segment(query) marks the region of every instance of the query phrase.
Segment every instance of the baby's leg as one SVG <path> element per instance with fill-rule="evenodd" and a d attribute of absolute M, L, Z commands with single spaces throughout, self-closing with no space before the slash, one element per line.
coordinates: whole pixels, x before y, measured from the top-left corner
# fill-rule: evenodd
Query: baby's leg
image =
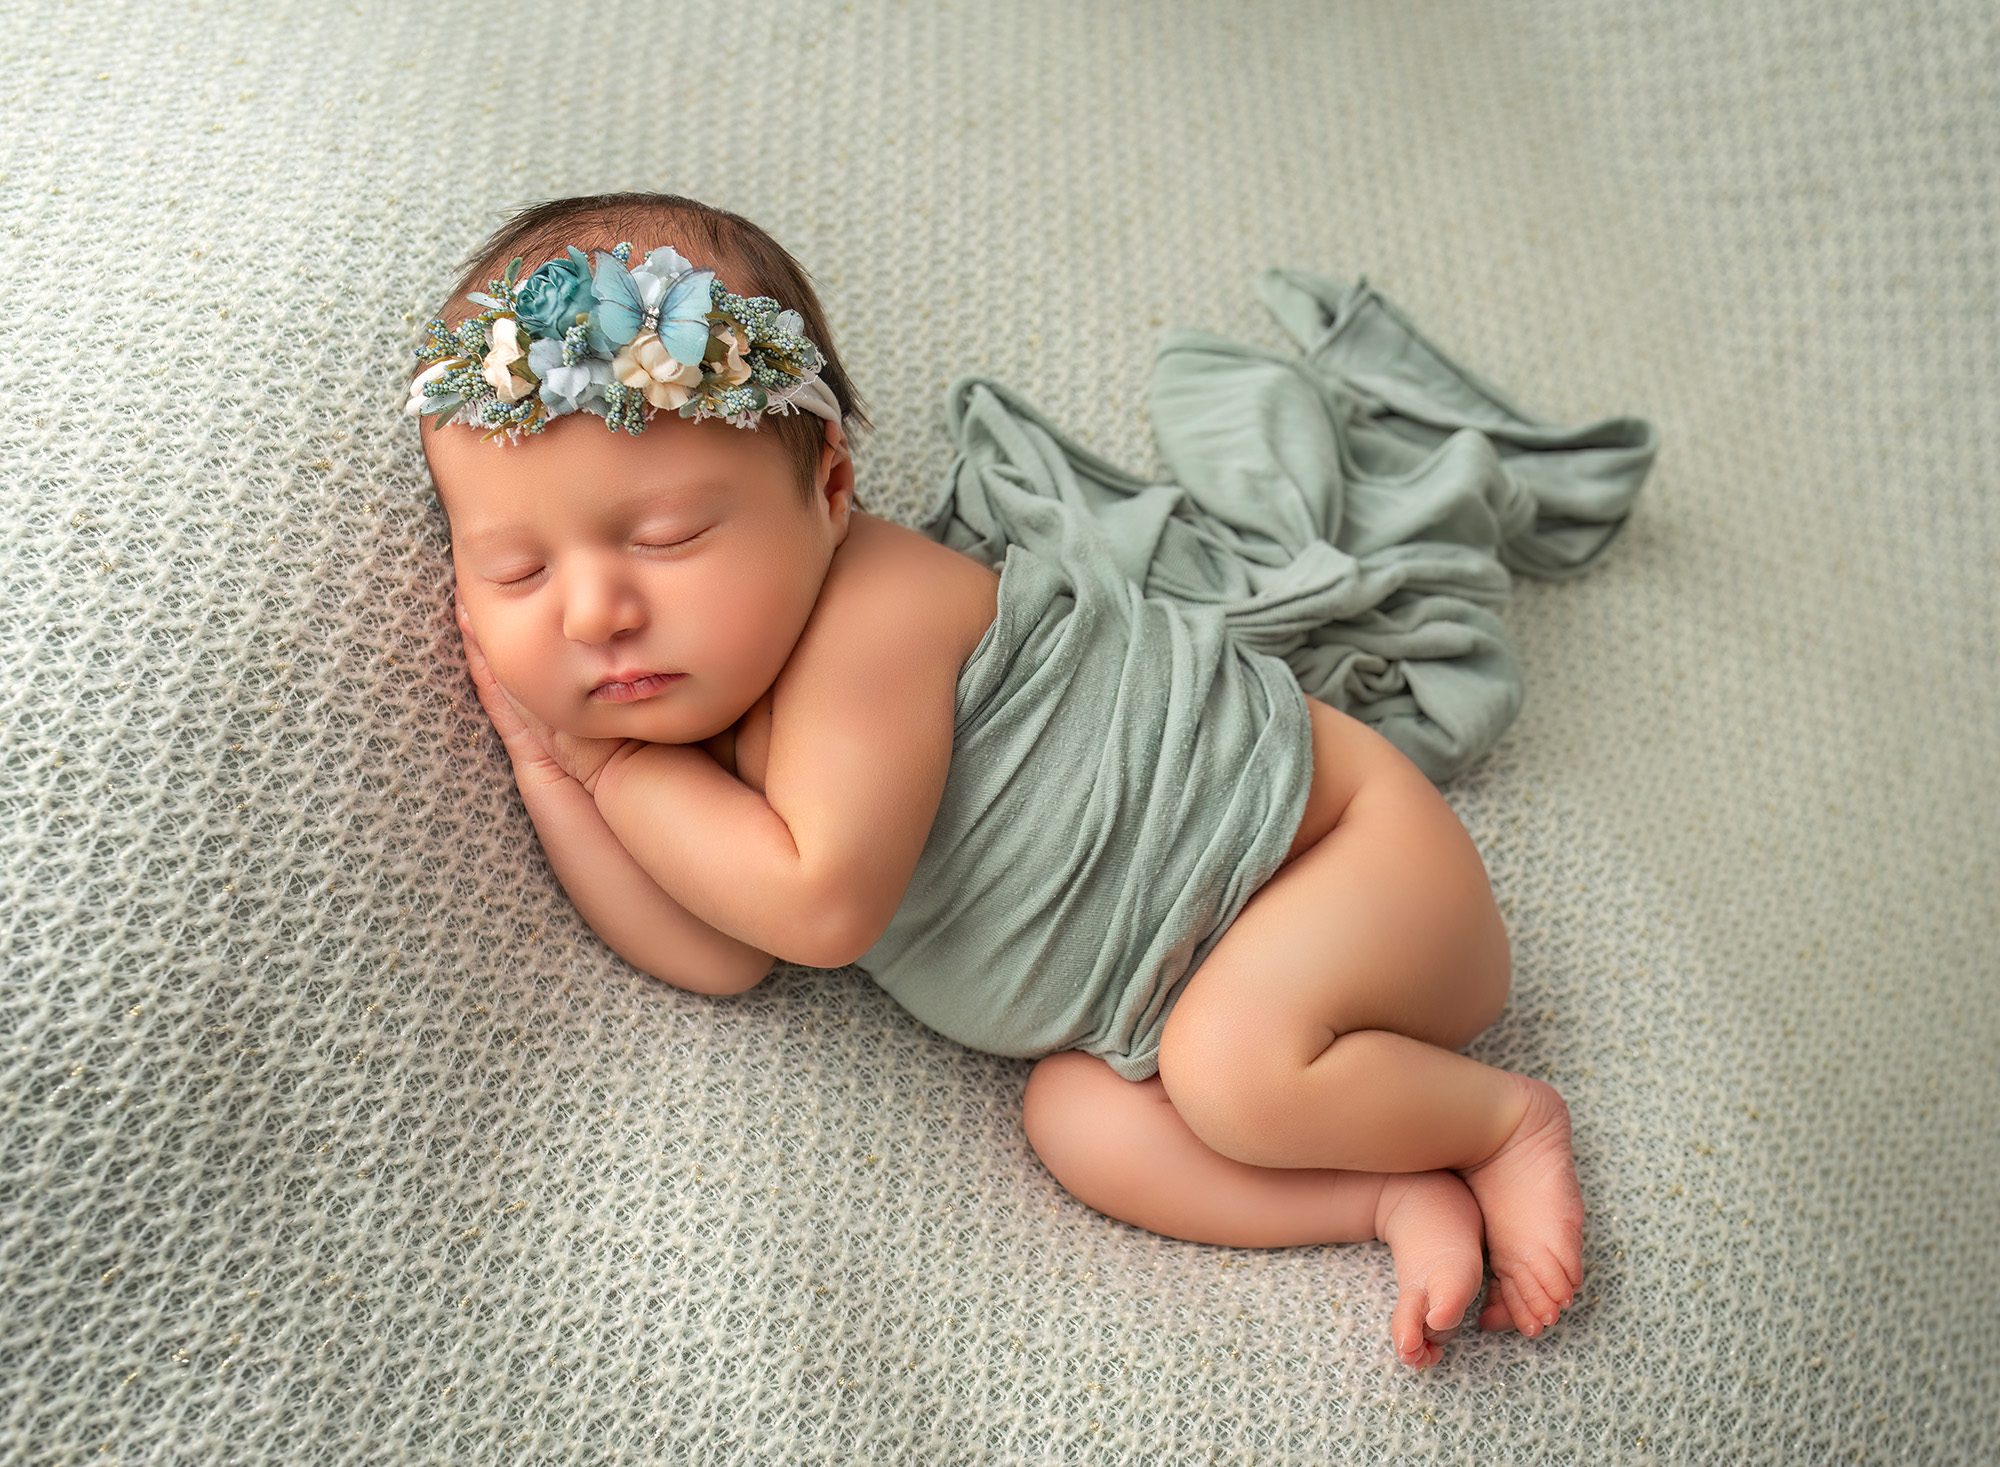
<path fill-rule="evenodd" d="M 1446 1171 L 1390 1176 L 1345 1171 L 1261 1168 L 1227 1158 L 1203 1145 L 1178 1115 L 1158 1079 L 1129 1083 L 1094 1056 L 1068 1050 L 1038 1063 L 1024 1097 L 1024 1125 L 1039 1156 L 1068 1191 L 1094 1209 L 1153 1232 L 1192 1241 L 1242 1247 L 1273 1247 L 1380 1239 L 1391 1246 L 1399 1290 L 1390 1332 L 1399 1359 L 1420 1369 L 1436 1362 L 1443 1342 L 1455 1332 L 1482 1281 L 1480 1212 L 1465 1184 Z"/>
<path fill-rule="evenodd" d="M 1504 1311 L 1490 1308 L 1482 1322 L 1495 1327 L 1507 1318 L 1528 1335 L 1553 1322 L 1580 1282 L 1582 1209 L 1571 1160 L 1567 1111 L 1551 1086 L 1483 1065 L 1453 1052 L 1491 1022 L 1504 998 L 1509 961 L 1505 932 L 1475 848 L 1452 812 L 1421 772 L 1381 737 L 1343 714 L 1329 721 L 1315 712 L 1315 767 L 1342 771 L 1354 786 L 1334 827 L 1280 870 L 1251 900 L 1185 987 L 1165 1025 L 1160 1060 L 1165 1089 L 1195 1135 L 1215 1150 L 1251 1165 L 1398 1172 L 1445 1168 L 1462 1171 L 1479 1202 Z"/>

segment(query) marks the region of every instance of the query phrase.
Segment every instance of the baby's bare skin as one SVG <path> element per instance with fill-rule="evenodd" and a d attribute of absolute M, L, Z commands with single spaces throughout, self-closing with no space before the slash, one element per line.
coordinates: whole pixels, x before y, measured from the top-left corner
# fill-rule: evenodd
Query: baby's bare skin
<path fill-rule="evenodd" d="M 1158 1076 L 1176 1112 L 1208 1151 L 1257 1169 L 1307 1168 L 1326 1173 L 1462 1172 L 1480 1204 L 1498 1289 L 1480 1322 L 1535 1335 L 1556 1319 L 1580 1283 L 1582 1208 L 1570 1153 L 1567 1116 L 1554 1089 L 1454 1053 L 1492 1022 L 1505 999 L 1510 967 L 1506 938 L 1476 851 L 1449 806 L 1409 760 L 1367 727 L 1311 699 L 1315 779 L 1291 858 L 1252 898 L 1186 985 L 1166 1024 Z M 1132 1180 L 1101 1117 L 1123 1091 L 1107 1086 L 1072 1105 L 1031 1108 L 1028 1133 L 1045 1159 L 1060 1154 L 1068 1171 Z M 1255 1224 L 1218 1230 L 1202 1217 L 1154 1211 L 1156 1230 L 1249 1246 L 1266 1246 Z M 1189 1150 L 1155 1146 L 1161 1164 L 1181 1168 L 1169 1192 L 1195 1196 L 1225 1177 Z M 1092 1203 L 1118 1217 L 1145 1200 L 1107 1189 Z M 1293 1241 L 1335 1241 L 1307 1216 Z M 1040 1066 L 1096 1064 L 1084 1056 L 1053 1056 Z"/>
<path fill-rule="evenodd" d="M 781 958 L 823 967 L 851 963 L 881 935 L 908 885 L 949 771 L 956 675 L 995 615 L 995 572 L 856 506 L 841 431 L 831 424 L 813 492 L 801 497 L 781 449 L 754 432 L 660 415 L 637 437 L 577 414 L 516 445 L 485 444 L 468 428 L 426 429 L 426 448 L 451 524 L 467 662 L 554 868 L 585 919 L 636 967 L 698 992 L 742 992 Z M 1453 1053 L 1491 1022 L 1507 995 L 1508 945 L 1478 857 L 1449 807 L 1407 758 L 1356 720 L 1313 700 L 1314 782 L 1287 864 L 1258 891 L 1186 985 L 1165 1028 L 1159 1077 L 1134 1085 L 1076 1051 L 1045 1058 L 1031 1076 L 1024 1114 L 1030 1140 L 1064 1186 L 1103 1212 L 1173 1236 L 1251 1247 L 1381 1237 L 1394 1253 L 1400 1294 L 1391 1333 L 1405 1363 L 1430 1365 L 1478 1291 L 1481 1224 L 1499 1286 L 1480 1323 L 1538 1334 L 1570 1302 L 1581 1279 L 1581 1210 L 1562 1103 L 1551 1088 Z"/>
<path fill-rule="evenodd" d="M 610 432 L 587 414 L 558 419 L 542 434 L 505 446 L 450 428 L 426 439 L 440 494 L 451 518 L 460 600 L 497 683 L 523 726 L 546 733 L 550 760 L 575 774 L 619 844 L 678 906 L 667 937 L 645 945 L 690 987 L 741 987 L 760 979 L 774 957 L 823 967 L 851 963 L 886 926 L 910 880 L 948 771 L 957 672 L 993 616 L 995 574 L 903 527 L 852 510 L 852 471 L 832 427 L 814 498 L 803 498 L 778 439 L 711 421 L 694 424 L 663 414 L 641 436 Z M 692 969 L 671 951 L 695 922 L 746 945 L 722 977 Z M 707 745 L 740 738 L 745 761 L 761 753 L 756 788 L 724 767 Z"/>
<path fill-rule="evenodd" d="M 1038 1063 L 1024 1095 L 1024 1125 L 1040 1157 L 1066 1189 L 1093 1208 L 1151 1231 L 1195 1242 L 1255 1248 L 1381 1240 L 1390 1246 L 1399 1291 L 1390 1334 L 1399 1360 L 1421 1369 L 1437 1361 L 1443 1342 L 1455 1334 L 1482 1281 L 1480 1208 L 1464 1182 L 1447 1171 L 1390 1174 L 1306 1168 L 1258 1167 L 1226 1157 L 1202 1143 L 1176 1111 L 1159 1077 L 1128 1083 L 1095 1057 L 1068 1050 Z"/>

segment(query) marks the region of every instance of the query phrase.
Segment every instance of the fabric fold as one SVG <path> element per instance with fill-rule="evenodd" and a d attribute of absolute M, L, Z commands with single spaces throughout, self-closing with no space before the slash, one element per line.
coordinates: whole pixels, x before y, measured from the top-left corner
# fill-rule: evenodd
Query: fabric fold
<path fill-rule="evenodd" d="M 1084 515 L 1109 559 L 1146 595 L 1215 608 L 1247 647 L 1285 659 L 1306 692 L 1374 726 L 1440 783 L 1481 758 L 1518 715 L 1526 694 L 1518 658 L 1495 614 L 1511 595 L 1511 571 L 1556 578 L 1580 574 L 1601 556 L 1624 523 L 1658 448 L 1652 425 L 1628 416 L 1566 429 L 1537 421 L 1441 352 L 1365 280 L 1346 287 L 1297 270 L 1260 274 L 1256 288 L 1304 354 L 1281 353 L 1187 328 L 1166 333 L 1155 356 L 1149 404 L 1168 480 L 1140 479 L 1076 444 L 1030 403 L 997 381 L 967 377 L 949 388 L 945 410 L 958 453 L 925 533 L 997 566 L 1009 540 L 992 507 L 990 483 L 1006 482 Z"/>
<path fill-rule="evenodd" d="M 1526 523 L 1510 526 L 1498 556 L 1510 569 L 1542 578 L 1566 578 L 1583 572 L 1602 555 L 1624 524 L 1658 452 L 1658 433 L 1646 419 L 1619 415 L 1567 429 L 1529 416 L 1489 383 L 1445 355 L 1364 278 L 1347 287 L 1300 270 L 1271 269 L 1256 277 L 1258 295 L 1303 350 L 1308 368 L 1356 404 L 1348 434 L 1350 455 L 1370 473 L 1394 477 L 1458 431 L 1481 433 L 1534 512 Z"/>
<path fill-rule="evenodd" d="M 996 618 L 961 669 L 955 696 L 953 750 L 945 789 L 910 884 L 887 929 L 858 962 L 901 1006 L 937 1032 L 986 1052 L 1027 1057 L 1073 1048 L 1097 1055 L 1128 1080 L 1152 1075 L 1171 1001 L 1244 905 L 1285 859 L 1311 784 L 1310 715 L 1289 667 L 1241 642 L 1222 607 L 1145 594 L 1135 577 L 1181 504 L 1178 489 L 1146 485 L 1053 438 L 1025 407 L 991 384 L 963 382 L 950 395 L 953 430 L 965 448 L 951 495 L 956 509 L 932 522 L 940 540 L 1001 569 Z"/>

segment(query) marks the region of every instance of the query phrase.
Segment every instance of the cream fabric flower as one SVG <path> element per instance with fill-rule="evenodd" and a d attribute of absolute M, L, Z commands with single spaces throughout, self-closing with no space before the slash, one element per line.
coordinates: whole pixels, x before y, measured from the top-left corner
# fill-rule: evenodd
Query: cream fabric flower
<path fill-rule="evenodd" d="M 701 365 L 681 363 L 669 353 L 654 330 L 643 330 L 629 343 L 619 350 L 612 363 L 613 374 L 623 386 L 642 390 L 647 402 L 656 408 L 677 409 L 687 401 L 693 389 L 701 384 Z"/>
<path fill-rule="evenodd" d="M 750 366 L 745 355 L 750 347 L 749 339 L 737 326 L 718 327 L 714 334 L 728 343 L 726 360 L 716 366 L 716 376 L 724 387 L 733 388 L 741 385 L 750 375 Z"/>
<path fill-rule="evenodd" d="M 520 341 L 517 322 L 513 317 L 500 316 L 491 323 L 491 347 L 482 361 L 482 374 L 502 400 L 511 404 L 526 396 L 531 389 L 530 384 L 514 376 L 510 369 L 511 364 L 524 356 L 525 350 Z"/>

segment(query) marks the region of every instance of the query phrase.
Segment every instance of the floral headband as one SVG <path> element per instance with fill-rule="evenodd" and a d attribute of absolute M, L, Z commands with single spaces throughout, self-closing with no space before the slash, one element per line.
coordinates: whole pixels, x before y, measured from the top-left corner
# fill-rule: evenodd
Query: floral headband
<path fill-rule="evenodd" d="M 434 428 L 457 422 L 489 429 L 488 438 L 542 432 L 551 419 L 581 410 L 599 414 L 610 428 L 639 433 L 653 409 L 673 409 L 689 420 L 718 417 L 739 427 L 754 428 L 764 412 L 806 411 L 839 423 L 840 405 L 818 374 L 824 358 L 803 332 L 803 317 L 767 297 L 741 297 L 724 290 L 711 269 L 698 269 L 669 246 L 653 249 L 638 268 L 629 267 L 632 245 L 624 242 L 590 260 L 574 245 L 515 285 L 522 260 L 516 256 L 503 278 L 466 297 L 484 309 L 451 331 L 440 316 L 429 322 L 416 359 L 429 365 L 411 382 L 405 413 L 430 417 Z"/>

